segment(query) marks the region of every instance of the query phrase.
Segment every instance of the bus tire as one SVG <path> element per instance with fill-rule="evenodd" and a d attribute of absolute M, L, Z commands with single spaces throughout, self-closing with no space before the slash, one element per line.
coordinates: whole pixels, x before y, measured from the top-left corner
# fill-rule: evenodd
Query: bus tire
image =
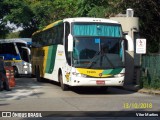
<path fill-rule="evenodd" d="M 68 89 L 68 85 L 64 84 L 63 82 L 63 78 L 61 72 L 59 75 L 59 80 L 61 88 L 63 91 L 67 91 Z"/>
<path fill-rule="evenodd" d="M 39 66 L 36 70 L 36 78 L 38 82 L 42 82 L 40 75 L 40 73 Z"/>
<path fill-rule="evenodd" d="M 17 67 L 13 67 L 14 69 L 14 77 L 16 78 L 20 77 L 19 76 L 18 68 Z"/>

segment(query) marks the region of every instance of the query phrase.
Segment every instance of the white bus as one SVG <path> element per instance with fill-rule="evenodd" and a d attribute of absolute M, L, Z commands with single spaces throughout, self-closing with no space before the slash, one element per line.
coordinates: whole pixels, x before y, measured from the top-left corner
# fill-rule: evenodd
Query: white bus
<path fill-rule="evenodd" d="M 121 25 L 117 22 L 112 20 L 100 18 L 69 18 L 57 21 L 47 26 L 43 29 L 33 33 L 32 38 L 32 70 L 33 74 L 35 74 L 38 81 L 43 80 L 40 78 L 43 78 L 56 81 L 60 83 L 62 90 L 67 90 L 69 86 L 98 86 L 104 88 L 108 86 L 123 86 L 124 82 L 125 67 L 124 64 L 125 60 L 124 55 L 124 42 Z"/>
<path fill-rule="evenodd" d="M 9 64 L 7 65 L 13 66 L 14 70 L 14 73 L 15 77 L 19 77 L 21 75 L 31 75 L 32 73 L 31 63 L 30 60 L 31 56 L 31 52 L 29 48 L 27 46 L 27 42 L 26 42 L 19 38 L 15 38 L 17 39 L 1 39 L 0 42 L 0 56 L 2 56 L 6 65 Z"/>

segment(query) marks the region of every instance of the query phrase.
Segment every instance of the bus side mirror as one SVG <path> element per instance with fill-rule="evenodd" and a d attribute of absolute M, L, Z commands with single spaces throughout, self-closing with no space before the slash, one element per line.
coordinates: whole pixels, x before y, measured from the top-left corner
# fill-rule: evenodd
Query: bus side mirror
<path fill-rule="evenodd" d="M 31 50 L 29 49 L 27 49 L 29 55 L 31 55 Z"/>
<path fill-rule="evenodd" d="M 134 46 L 132 38 L 128 35 L 126 35 L 125 38 L 127 41 L 128 46 L 126 47 L 128 47 L 128 51 L 133 52 L 134 50 Z"/>
<path fill-rule="evenodd" d="M 31 50 L 27 47 L 21 47 L 22 49 L 27 50 L 28 55 L 31 55 Z"/>
<path fill-rule="evenodd" d="M 129 34 L 127 32 L 123 32 L 123 37 L 124 37 Z"/>
<path fill-rule="evenodd" d="M 73 50 L 73 37 L 70 33 L 68 36 L 68 52 L 72 52 Z"/>

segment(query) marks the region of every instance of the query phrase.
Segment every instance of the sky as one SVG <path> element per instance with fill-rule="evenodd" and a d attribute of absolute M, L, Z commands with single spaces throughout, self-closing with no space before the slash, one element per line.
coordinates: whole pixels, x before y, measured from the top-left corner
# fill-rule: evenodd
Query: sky
<path fill-rule="evenodd" d="M 9 22 L 7 22 L 7 26 L 8 26 L 14 30 L 11 32 L 17 32 L 23 30 L 23 28 L 22 27 L 18 27 L 14 24 Z"/>

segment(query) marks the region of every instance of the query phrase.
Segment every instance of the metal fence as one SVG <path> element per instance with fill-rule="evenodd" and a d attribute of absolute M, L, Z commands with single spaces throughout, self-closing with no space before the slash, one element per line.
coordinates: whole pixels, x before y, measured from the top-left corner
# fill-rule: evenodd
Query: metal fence
<path fill-rule="evenodd" d="M 148 55 L 143 55 L 142 58 L 142 68 L 143 74 L 142 74 L 144 87 L 149 87 L 154 88 L 158 89 L 156 88 L 160 89 L 160 54 L 150 54 Z"/>

